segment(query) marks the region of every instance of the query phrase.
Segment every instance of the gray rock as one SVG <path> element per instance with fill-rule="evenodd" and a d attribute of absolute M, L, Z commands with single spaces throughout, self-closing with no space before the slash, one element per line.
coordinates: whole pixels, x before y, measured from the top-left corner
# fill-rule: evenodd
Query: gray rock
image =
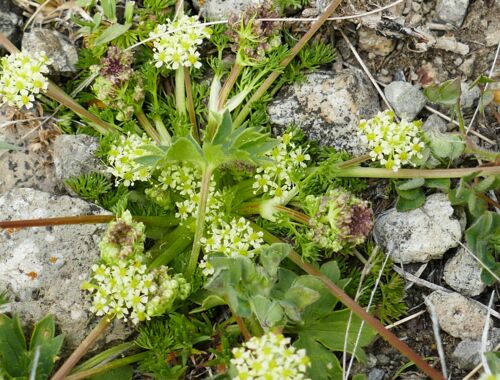
<path fill-rule="evenodd" d="M 461 94 L 460 101 L 462 108 L 467 109 L 467 108 L 471 108 L 474 104 L 475 101 L 481 96 L 481 92 L 478 86 L 473 86 L 475 87 L 470 88 L 470 82 L 462 82 L 461 85 Z"/>
<path fill-rule="evenodd" d="M 476 296 L 482 293 L 487 286 L 481 281 L 481 267 L 471 254 L 461 247 L 455 256 L 448 260 L 444 268 L 443 280 L 453 289 L 466 296 Z"/>
<path fill-rule="evenodd" d="M 83 174 L 94 172 L 106 173 L 107 169 L 105 165 L 94 155 L 98 147 L 98 138 L 82 134 L 80 135 L 61 135 L 56 138 L 54 145 L 54 151 L 53 155 L 56 178 L 60 181 L 60 185 L 65 186 L 68 191 L 72 193 L 65 184 L 65 180 L 73 177 L 77 177 Z"/>
<path fill-rule="evenodd" d="M 473 56 L 469 58 L 464 60 L 464 61 L 459 67 L 460 71 L 467 77 L 471 76 L 473 73 L 474 66 L 475 62 L 475 56 Z"/>
<path fill-rule="evenodd" d="M 22 20 L 16 13 L 5 11 L 0 10 L 0 33 L 2 33 L 9 39 L 14 41 L 17 40 L 17 36 L 15 35 L 18 29 L 21 24 Z"/>
<path fill-rule="evenodd" d="M 419 262 L 427 262 L 433 259 L 441 258 L 447 250 L 457 246 L 462 234 L 460 223 L 453 215 L 453 209 L 446 195 L 441 193 L 437 193 L 429 196 L 422 207 L 406 212 L 398 212 L 395 208 L 391 209 L 379 216 L 375 222 L 374 231 L 374 236 L 378 244 L 382 246 L 387 254 L 390 254 L 395 262 L 405 264 Z"/>
<path fill-rule="evenodd" d="M 459 28 L 462 24 L 467 12 L 467 8 L 469 4 L 469 0 L 437 0 L 436 7 L 436 15 L 438 19 L 443 22 L 450 23 Z"/>
<path fill-rule="evenodd" d="M 358 46 L 360 49 L 379 56 L 386 56 L 391 53 L 394 49 L 395 45 L 394 41 L 386 37 L 379 35 L 374 29 L 363 28 L 358 31 L 359 40 L 358 41 Z"/>
<path fill-rule="evenodd" d="M 466 370 L 471 370 L 481 362 L 481 356 L 482 344 L 480 340 L 475 340 L 465 339 L 458 344 L 453 352 L 451 357 L 457 366 Z M 486 346 L 486 350 L 489 351 L 493 349 L 500 341 L 500 329 L 496 328 L 493 328 Z"/>
<path fill-rule="evenodd" d="M 381 369 L 377 368 L 375 368 L 371 370 L 368 375 L 368 380 L 383 380 L 385 377 L 385 371 Z"/>
<path fill-rule="evenodd" d="M 46 149 L 32 149 L 36 146 L 28 143 L 37 134 L 33 134 L 33 127 L 28 125 L 18 123 L 9 125 L 5 127 L 0 127 L 0 140 L 19 146 L 21 150 L 0 151 L 0 190 L 0 194 L 4 193 L 14 188 L 21 187 L 28 187 L 50 192 L 57 192 L 57 187 L 55 177 L 55 173 L 50 152 Z M 4 105 L 0 110 L 0 126 L 8 124 L 11 120 L 12 116 L 15 111 L 11 108 Z M 27 136 L 32 138 L 24 139 L 25 143 L 23 145 L 23 137 Z"/>
<path fill-rule="evenodd" d="M 297 83 L 282 90 L 270 104 L 268 109 L 274 133 L 279 134 L 291 125 L 296 125 L 303 129 L 309 139 L 318 141 L 324 145 L 347 151 L 355 155 L 367 153 L 367 148 L 363 145 L 357 134 L 359 121 L 373 116 L 379 112 L 378 96 L 372 86 L 365 78 L 363 73 L 357 69 L 346 69 L 336 73 L 324 71 L 308 74 L 303 82 Z"/>
<path fill-rule="evenodd" d="M 468 54 L 471 48 L 466 44 L 460 42 L 456 40 L 455 36 L 443 36 L 436 39 L 435 43 L 433 46 L 434 48 L 452 52 L 456 54 L 459 54 L 464 56 Z"/>
<path fill-rule="evenodd" d="M 427 133 L 438 132 L 445 133 L 447 130 L 447 125 L 445 121 L 440 117 L 438 115 L 432 114 L 427 119 L 424 123 L 422 127 L 423 130 Z"/>
<path fill-rule="evenodd" d="M 14 301 L 10 303 L 12 311 L 21 315 L 24 323 L 33 323 L 48 313 L 55 314 L 58 325 L 66 335 L 65 343 L 71 348 L 79 344 L 92 328 L 92 316 L 89 312 L 90 303 L 80 288 L 82 282 L 89 275 L 90 267 L 99 257 L 98 244 L 105 229 L 104 225 L 86 224 L 31 228 L 11 231 L 4 230 L 0 232 L 0 289 L 6 289 Z M 102 208 L 79 199 L 66 196 L 58 196 L 32 189 L 20 188 L 9 192 L 0 197 L 0 214 L 4 220 L 25 219 L 92 214 L 108 214 Z"/>
<path fill-rule="evenodd" d="M 211 21 L 221 20 L 226 19 L 232 14 L 238 15 L 242 12 L 248 7 L 252 6 L 256 6 L 262 3 L 265 0 L 208 0 L 202 1 L 198 0 L 194 0 L 193 3 L 195 8 L 199 9 L 199 14 Z"/>
<path fill-rule="evenodd" d="M 78 60 L 78 53 L 75 45 L 71 42 L 62 34 L 56 31 L 47 29 L 35 29 L 24 34 L 22 41 L 22 50 L 32 52 L 45 52 L 47 55 L 53 62 L 50 67 L 53 73 L 57 74 L 68 75 L 76 72 L 76 68 L 75 66 Z"/>
<path fill-rule="evenodd" d="M 384 94 L 398 116 L 409 120 L 413 120 L 423 108 L 426 104 L 426 100 L 421 90 L 407 82 L 399 81 L 394 81 L 384 88 Z"/>
<path fill-rule="evenodd" d="M 480 339 L 486 321 L 487 313 L 486 309 L 456 292 L 449 292 L 439 291 L 435 291 L 425 298 L 426 305 L 433 304 L 434 308 L 441 329 L 454 337 L 465 339 Z"/>

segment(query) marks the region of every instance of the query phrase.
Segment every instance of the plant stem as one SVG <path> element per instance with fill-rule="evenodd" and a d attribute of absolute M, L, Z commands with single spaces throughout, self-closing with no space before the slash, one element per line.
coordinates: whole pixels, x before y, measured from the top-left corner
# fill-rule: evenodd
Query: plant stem
<path fill-rule="evenodd" d="M 176 229 L 169 233 L 160 240 L 149 250 L 149 254 L 153 257 L 153 261 L 147 266 L 150 268 L 156 268 L 162 265 L 166 265 L 179 254 L 186 250 L 193 240 L 190 228 L 185 225 L 181 224 Z"/>
<path fill-rule="evenodd" d="M 175 73 L 175 93 L 176 107 L 179 114 L 184 115 L 186 114 L 186 103 L 185 94 L 184 71 L 184 67 L 179 67 Z"/>
<path fill-rule="evenodd" d="M 66 377 L 65 376 L 65 380 L 78 380 L 85 379 L 98 374 L 103 373 L 112 369 L 119 368 L 129 364 L 137 362 L 145 358 L 150 354 L 146 351 L 141 353 L 125 357 L 120 359 L 114 360 L 106 364 L 87 370 L 75 373 Z"/>
<path fill-rule="evenodd" d="M 317 20 L 313 22 L 308 30 L 291 50 L 289 55 L 280 63 L 281 68 L 285 68 L 299 52 L 303 47 L 312 37 L 317 31 L 321 27 L 340 4 L 342 0 L 333 0 Z M 261 85 L 252 96 L 250 99 L 237 116 L 233 124 L 235 129 L 242 124 L 250 112 L 252 107 L 253 103 L 259 100 L 279 76 L 282 71 L 274 71 L 269 76 Z"/>
<path fill-rule="evenodd" d="M 376 178 L 460 178 L 474 173 L 478 173 L 482 176 L 495 175 L 500 175 L 500 166 L 486 166 L 482 167 L 465 168 L 447 169 L 400 169 L 395 172 L 389 169 L 379 168 L 356 167 L 338 170 L 336 174 L 339 177 L 353 177 Z"/>
<path fill-rule="evenodd" d="M 213 170 L 211 166 L 207 166 L 204 170 L 200 189 L 198 210 L 196 222 L 195 232 L 193 240 L 193 244 L 191 253 L 186 271 L 186 279 L 189 283 L 192 279 L 196 270 L 199 254 L 201 247 L 201 239 L 203 235 L 206 213 L 206 209 L 209 193 L 209 189 L 212 172 Z"/>
<path fill-rule="evenodd" d="M 199 128 L 197 124 L 195 109 L 193 96 L 191 83 L 189 71 L 189 67 L 184 67 L 184 81 L 186 91 L 187 105 L 187 109 L 189 118 L 192 125 L 192 134 L 198 143 L 201 143 L 201 138 Z"/>
<path fill-rule="evenodd" d="M 135 111 L 136 116 L 138 121 L 141 126 L 151 139 L 153 139 L 155 142 L 160 143 L 160 137 L 158 133 L 154 128 L 147 117 L 144 113 L 142 109 L 142 108 L 137 107 Z"/>
<path fill-rule="evenodd" d="M 243 319 L 240 316 L 233 312 L 233 314 L 238 325 L 243 336 L 245 340 L 246 341 L 250 340 L 252 336 L 244 323 Z"/>
<path fill-rule="evenodd" d="M 273 208 L 276 212 L 281 212 L 286 214 L 292 219 L 300 223 L 304 224 L 309 225 L 310 217 L 301 212 L 297 210 L 292 209 L 283 205 L 274 205 Z M 242 204 L 238 209 L 237 212 L 243 216 L 254 215 L 261 213 L 261 202 L 257 201 L 255 202 L 250 202 Z"/>
<path fill-rule="evenodd" d="M 152 117 L 157 131 L 160 137 L 160 143 L 163 145 L 167 146 L 171 144 L 171 137 L 166 127 L 161 119 L 157 114 L 156 116 Z"/>
<path fill-rule="evenodd" d="M 235 62 L 232 67 L 229 75 L 225 82 L 223 87 L 219 95 L 218 110 L 222 110 L 224 107 L 225 102 L 226 102 L 233 87 L 243 68 L 244 67 Z"/>
<path fill-rule="evenodd" d="M 74 216 L 49 218 L 33 219 L 9 221 L 0 221 L 0 228 L 8 229 L 9 228 L 18 228 L 37 227 L 61 225 L 84 224 L 93 224 L 108 223 L 117 217 L 114 215 L 83 215 L 81 216 Z M 159 227 L 172 227 L 178 225 L 179 223 L 178 219 L 173 216 L 134 216 L 133 219 L 146 224 L 153 224 Z"/>
<path fill-rule="evenodd" d="M 85 371 L 95 367 L 106 361 L 112 360 L 121 355 L 132 348 L 137 348 L 135 342 L 127 342 L 112 347 L 94 356 L 78 366 L 74 368 L 71 374 L 75 374 L 79 372 Z"/>
<path fill-rule="evenodd" d="M 82 342 L 73 352 L 70 356 L 54 375 L 50 380 L 61 380 L 66 379 L 70 371 L 87 352 L 94 344 L 97 339 L 101 336 L 111 323 L 112 320 L 113 319 L 105 315 L 99 322 L 96 326 Z"/>
<path fill-rule="evenodd" d="M 288 258 L 307 273 L 320 279 L 325 285 L 331 294 L 338 298 L 344 305 L 351 309 L 353 313 L 363 320 L 375 330 L 389 343 L 395 348 L 412 361 L 425 373 L 433 380 L 444 380 L 444 377 L 435 369 L 429 366 L 422 357 L 416 353 L 405 343 L 390 331 L 383 326 L 381 322 L 367 312 L 357 303 L 352 299 L 341 289 L 336 285 L 326 276 L 317 269 L 309 264 L 302 261 L 302 259 L 296 252 L 292 251 L 289 255 Z M 264 233 L 264 239 L 268 244 L 279 243 L 283 243 L 280 239 L 271 234 L 254 223 L 250 222 L 253 228 Z"/>
<path fill-rule="evenodd" d="M 349 167 L 368 161 L 371 159 L 370 155 L 366 154 L 367 155 L 364 155 L 345 161 L 338 165 L 338 167 L 343 169 Z"/>

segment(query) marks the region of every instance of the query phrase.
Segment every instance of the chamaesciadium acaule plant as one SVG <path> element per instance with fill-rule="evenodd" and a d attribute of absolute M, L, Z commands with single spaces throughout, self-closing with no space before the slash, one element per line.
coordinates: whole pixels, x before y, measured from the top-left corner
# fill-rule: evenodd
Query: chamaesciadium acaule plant
<path fill-rule="evenodd" d="M 33 56 L 16 52 L 2 59 L 0 96 L 11 105 L 29 108 L 39 93 L 68 107 L 87 123 L 80 131 L 100 137 L 99 155 L 107 166 L 107 173 L 89 173 L 67 182 L 77 193 L 115 213 L 100 244 L 100 256 L 82 286 L 92 303 L 90 311 L 101 320 L 86 340 L 59 368 L 52 379 L 81 379 L 129 367 L 128 380 L 135 370 L 157 379 L 193 378 L 272 379 L 339 379 L 345 371 L 338 356 L 341 352 L 365 361 L 364 349 L 378 332 L 434 379 L 442 377 L 371 315 L 389 321 L 404 315 L 403 282 L 388 275 L 375 294 L 376 304 L 352 302 L 353 289 L 363 289 L 362 282 L 374 283 L 378 273 L 360 276 L 362 265 L 352 270 L 346 263 L 372 254 L 370 237 L 374 212 L 362 192 L 368 186 L 364 178 L 413 179 L 406 182 L 394 182 L 403 210 L 419 206 L 426 189 L 444 189 L 449 178 L 482 178 L 483 186 L 468 197 L 498 187 L 499 166 L 449 168 L 462 153 L 481 154 L 460 134 L 448 139 L 425 135 L 419 121 L 398 120 L 391 110 L 360 122 L 359 133 L 370 154 L 356 158 L 309 141 L 296 125 L 278 136 L 271 135 L 265 106 L 280 87 L 335 59 L 335 52 L 328 44 L 308 41 L 340 2 L 332 2 L 308 33 L 295 40 L 285 26 L 269 19 L 283 15 L 270 1 L 250 8 L 222 23 L 207 23 L 167 0 L 144 0 L 142 8 L 130 1 L 125 2 L 125 24 L 118 23 L 114 1 L 84 2 L 85 12 L 94 16 L 91 20 L 77 20 L 84 42 L 79 63 L 82 84 L 88 82 L 85 90 L 72 98 L 48 80 L 49 59 L 43 54 Z M 75 368 L 82 356 L 115 318 L 138 329 L 137 339 L 108 349 Z M 497 223 L 495 216 L 474 211 L 479 224 Z M 456 202 L 472 186 L 464 181 Z M 469 230 L 471 245 L 477 236 L 475 223 Z M 383 256 L 374 254 L 369 260 L 379 264 Z M 491 265 L 489 275 L 493 278 L 497 270 Z"/>

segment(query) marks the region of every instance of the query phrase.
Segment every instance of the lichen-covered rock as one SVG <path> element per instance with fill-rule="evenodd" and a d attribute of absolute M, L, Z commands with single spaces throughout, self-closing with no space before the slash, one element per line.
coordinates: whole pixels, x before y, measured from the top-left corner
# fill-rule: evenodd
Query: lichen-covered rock
<path fill-rule="evenodd" d="M 457 27 L 461 26 L 466 15 L 468 6 L 469 4 L 469 0 L 437 0 L 436 7 L 436 15 L 439 21 L 450 23 Z"/>
<path fill-rule="evenodd" d="M 91 323 L 94 319 L 89 312 L 90 302 L 85 297 L 80 288 L 82 281 L 88 277 L 91 265 L 100 257 L 98 244 L 105 229 L 105 225 L 84 224 L 9 230 L 0 231 L 0 289 L 6 289 L 12 301 L 10 305 L 12 311 L 21 315 L 24 323 L 33 323 L 49 313 L 55 314 L 58 325 L 66 335 L 66 343 L 70 348 L 78 345 L 93 327 Z M 2 220 L 28 219 L 63 216 L 98 214 L 107 214 L 105 210 L 93 204 L 67 196 L 58 196 L 32 189 L 20 188 L 11 191 L 0 197 L 0 213 Z"/>
<path fill-rule="evenodd" d="M 51 156 L 47 149 L 32 150 L 33 146 L 28 143 L 31 139 L 22 138 L 27 136 L 34 137 L 32 126 L 16 123 L 0 129 L 0 140 L 20 147 L 20 150 L 0 151 L 0 195 L 14 188 L 23 187 L 33 188 L 49 192 L 57 192 L 57 187 L 54 169 Z M 9 123 L 11 120 L 13 110 L 5 105 L 0 108 L 0 125 Z"/>
<path fill-rule="evenodd" d="M 323 145 L 335 147 L 340 150 L 346 150 L 355 155 L 365 154 L 368 150 L 361 141 L 357 134 L 360 119 L 369 119 L 379 112 L 379 104 L 376 92 L 360 70 L 354 69 L 345 69 L 336 73 L 323 71 L 313 73 L 306 75 L 305 81 L 287 87 L 279 93 L 275 100 L 270 103 L 268 109 L 274 133 L 279 134 L 291 125 L 296 125 L 304 131 L 309 139 L 318 141 Z"/>
<path fill-rule="evenodd" d="M 432 304 L 434 308 L 440 327 L 449 334 L 455 337 L 463 339 L 480 339 L 486 321 L 487 313 L 486 309 L 456 292 L 452 292 L 435 291 L 425 298 L 426 305 Z"/>
<path fill-rule="evenodd" d="M 212 21 L 223 20 L 228 18 L 232 14 L 240 15 L 246 8 L 252 6 L 256 6 L 263 2 L 263 0 L 194 0 L 195 7 L 199 9 L 199 13 L 205 18 Z"/>
<path fill-rule="evenodd" d="M 427 103 L 425 97 L 420 89 L 407 82 L 401 81 L 394 81 L 385 87 L 384 94 L 398 116 L 402 118 L 405 118 L 410 121 L 414 119 Z"/>
<path fill-rule="evenodd" d="M 422 129 L 427 133 L 433 133 L 438 132 L 445 133 L 447 130 L 447 125 L 445 121 L 440 117 L 438 115 L 432 114 L 427 119 L 422 126 Z"/>
<path fill-rule="evenodd" d="M 453 215 L 453 209 L 446 195 L 441 193 L 436 193 L 428 197 L 422 207 L 406 212 L 399 212 L 394 208 L 389 210 L 378 217 L 374 227 L 374 235 L 378 244 L 382 246 L 386 253 L 390 255 L 395 262 L 404 264 L 418 262 L 427 262 L 433 259 L 441 258 L 447 250 L 457 246 L 462 234 L 460 223 Z"/>
<path fill-rule="evenodd" d="M 52 61 L 52 63 L 50 67 L 53 73 L 67 75 L 71 74 L 76 72 L 76 64 L 78 61 L 78 53 L 75 44 L 71 43 L 64 35 L 54 30 L 44 29 L 35 29 L 25 33 L 22 40 L 22 50 L 30 52 L 45 52 Z"/>
<path fill-rule="evenodd" d="M 481 281 L 481 267 L 477 261 L 473 258 L 471 253 L 468 253 L 465 249 L 460 248 L 455 256 L 446 262 L 444 269 L 443 278 L 445 281 L 451 288 L 460 293 L 467 296 L 476 296 L 482 293 L 487 286 Z"/>
<path fill-rule="evenodd" d="M 72 193 L 65 184 L 65 180 L 71 178 L 81 176 L 79 175 L 95 172 L 106 173 L 107 167 L 96 157 L 95 153 L 98 147 L 98 138 L 82 134 L 80 135 L 61 135 L 57 137 L 54 143 L 53 156 L 56 177 L 60 181 L 60 185 L 65 186 L 68 191 Z"/>

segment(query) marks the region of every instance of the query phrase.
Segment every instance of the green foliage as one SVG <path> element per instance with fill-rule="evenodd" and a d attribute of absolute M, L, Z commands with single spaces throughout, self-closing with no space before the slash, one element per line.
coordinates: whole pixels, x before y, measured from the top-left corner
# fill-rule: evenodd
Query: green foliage
<path fill-rule="evenodd" d="M 184 374 L 187 361 L 190 355 L 197 352 L 193 347 L 210 339 L 210 327 L 199 321 L 189 319 L 183 315 L 172 313 L 168 318 L 163 320 L 157 319 L 150 321 L 139 328 L 139 335 L 135 341 L 136 345 L 149 351 L 149 355 L 139 363 L 139 370 L 144 373 L 148 374 L 159 380 L 164 379 L 178 379 Z"/>
<path fill-rule="evenodd" d="M 0 313 L 0 374 L 9 379 L 13 378 L 18 379 L 28 379 L 28 377 L 38 380 L 48 379 L 62 345 L 64 337 L 63 335 L 55 336 L 55 321 L 53 316 L 49 315 L 36 323 L 28 347 L 18 317 L 10 318 Z M 35 377 L 31 377 L 33 373 Z"/>
<path fill-rule="evenodd" d="M 488 211 L 483 213 L 475 222 L 471 227 L 466 230 L 465 235 L 467 245 L 472 252 L 480 261 L 483 268 L 481 275 L 482 280 L 486 285 L 491 285 L 498 281 L 500 277 L 500 261 L 497 259 L 500 251 L 500 214 Z"/>
<path fill-rule="evenodd" d="M 361 327 L 361 321 L 355 316 L 351 317 L 348 309 L 333 311 L 339 302 L 322 284 L 317 290 L 321 295 L 317 301 L 304 309 L 302 322 L 294 328 L 292 333 L 298 333 L 298 338 L 294 345 L 299 348 L 305 348 L 312 359 L 312 365 L 308 373 L 310 378 L 319 380 L 342 379 L 342 371 L 341 366 L 334 352 L 343 352 L 346 338 L 347 340 L 347 352 L 352 353 L 360 360 L 366 359 L 362 348 L 370 343 L 375 335 L 366 325 L 362 328 L 357 348 L 354 350 L 356 340 Z M 336 262 L 332 261 L 323 265 L 319 270 L 339 287 L 344 288 L 349 280 L 342 279 L 339 268 Z"/>
<path fill-rule="evenodd" d="M 449 194 L 449 198 L 452 204 L 465 206 L 473 218 L 479 218 L 488 208 L 488 204 L 486 200 L 486 193 L 491 190 L 495 191 L 500 188 L 500 176 L 489 176 L 481 179 L 475 174 L 471 175 L 460 179 L 458 184 Z"/>
<path fill-rule="evenodd" d="M 424 95 L 430 102 L 439 104 L 447 106 L 454 106 L 460 98 L 461 92 L 461 82 L 460 78 L 456 78 L 451 80 L 446 81 L 438 85 L 433 85 L 429 86 L 424 89 Z"/>
<path fill-rule="evenodd" d="M 100 173 L 86 173 L 76 177 L 66 180 L 66 184 L 70 186 L 81 198 L 99 203 L 101 203 L 101 198 L 112 189 L 112 185 L 110 181 L 104 174 Z"/>
<path fill-rule="evenodd" d="M 305 6 L 309 3 L 307 0 L 275 0 L 274 2 L 276 6 L 280 9 L 285 10 L 290 9 L 295 10 L 301 8 Z"/>

